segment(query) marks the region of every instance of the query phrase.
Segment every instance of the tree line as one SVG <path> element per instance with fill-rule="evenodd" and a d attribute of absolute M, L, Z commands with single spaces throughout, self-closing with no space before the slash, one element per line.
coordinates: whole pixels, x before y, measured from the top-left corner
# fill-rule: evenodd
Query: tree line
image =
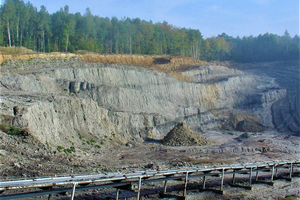
<path fill-rule="evenodd" d="M 204 38 L 199 30 L 176 27 L 165 21 L 156 23 L 139 19 L 124 18 L 120 19 L 115 17 L 109 18 L 94 16 L 88 7 L 84 14 L 78 13 L 70 13 L 68 5 L 53 14 L 49 14 L 45 6 L 41 6 L 39 10 L 29 2 L 25 4 L 23 0 L 6 0 L 0 9 L 0 46 L 22 46 L 38 52 L 51 52 L 55 51 L 66 52 L 74 52 L 77 50 L 84 50 L 110 54 L 157 54 L 180 55 L 187 56 L 202 60 L 211 61 L 215 60 L 218 61 L 231 60 L 241 62 L 249 62 L 282 60 L 299 59 L 299 36 L 291 37 L 287 31 L 281 36 L 267 33 L 256 37 L 250 36 L 241 38 L 237 37 L 235 38 L 224 33 L 216 37 Z"/>

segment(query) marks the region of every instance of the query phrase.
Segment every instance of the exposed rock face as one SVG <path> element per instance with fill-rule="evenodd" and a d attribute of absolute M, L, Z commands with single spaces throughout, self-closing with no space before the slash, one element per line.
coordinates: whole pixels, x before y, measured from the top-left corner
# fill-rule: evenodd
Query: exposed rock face
<path fill-rule="evenodd" d="M 82 144 L 80 136 L 100 140 L 108 137 L 121 143 L 145 138 L 149 130 L 153 138 L 161 139 L 179 122 L 185 122 L 192 130 L 200 132 L 210 129 L 219 129 L 230 118 L 228 113 L 233 113 L 238 116 L 240 112 L 247 116 L 251 116 L 266 127 L 272 127 L 272 117 L 269 109 L 273 103 L 285 96 L 286 91 L 279 88 L 274 79 L 247 74 L 240 71 L 213 65 L 204 65 L 181 69 L 177 69 L 176 74 L 185 76 L 190 78 L 185 82 L 181 81 L 165 73 L 132 66 L 113 64 L 88 64 L 79 62 L 62 66 L 54 66 L 50 68 L 31 66 L 24 71 L 6 72 L 1 74 L 1 92 L 2 96 L 1 111 L 3 119 L 13 118 L 13 124 L 28 128 L 31 134 L 42 142 L 55 146 L 62 145 L 69 146 Z"/>

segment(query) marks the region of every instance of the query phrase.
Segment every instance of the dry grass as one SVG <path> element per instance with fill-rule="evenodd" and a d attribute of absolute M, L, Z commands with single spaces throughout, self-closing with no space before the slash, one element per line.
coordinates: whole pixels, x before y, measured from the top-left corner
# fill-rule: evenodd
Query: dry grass
<path fill-rule="evenodd" d="M 27 60 L 35 58 L 52 58 L 54 57 L 65 58 L 77 56 L 79 58 L 83 61 L 89 63 L 112 63 L 129 65 L 133 65 L 149 69 L 163 72 L 181 81 L 190 82 L 190 78 L 184 75 L 180 71 L 184 70 L 186 67 L 191 66 L 204 65 L 208 63 L 195 59 L 188 57 L 180 56 L 158 55 L 140 55 L 118 54 L 100 54 L 83 50 L 78 50 L 75 54 L 67 53 L 54 52 L 50 53 L 38 53 L 28 49 L 24 47 L 0 47 L 0 64 L 8 60 Z"/>
<path fill-rule="evenodd" d="M 93 54 L 97 54 L 97 53 L 85 50 L 77 50 L 75 53 L 75 54 L 80 55 Z"/>
<path fill-rule="evenodd" d="M 135 55 L 115 54 L 101 54 L 89 53 L 85 53 L 87 54 L 82 54 L 78 55 L 81 60 L 85 62 L 92 63 L 113 63 L 122 64 L 141 65 L 150 65 L 152 64 L 154 60 L 152 56 L 144 55 Z"/>
<path fill-rule="evenodd" d="M 24 47 L 0 47 L 0 53 L 4 55 L 19 55 L 30 54 L 34 54 L 37 53 L 33 51 Z"/>

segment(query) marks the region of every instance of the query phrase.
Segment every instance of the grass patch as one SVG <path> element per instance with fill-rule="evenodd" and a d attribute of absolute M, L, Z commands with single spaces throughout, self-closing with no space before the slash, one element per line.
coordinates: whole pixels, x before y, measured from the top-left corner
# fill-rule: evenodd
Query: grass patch
<path fill-rule="evenodd" d="M 57 146 L 57 151 L 61 152 L 61 151 L 65 149 L 65 148 L 61 146 Z"/>
<path fill-rule="evenodd" d="M 64 149 L 64 152 L 67 153 L 75 153 L 76 151 L 74 146 L 69 147 L 71 148 Z"/>
<path fill-rule="evenodd" d="M 299 196 L 297 195 L 286 195 L 285 199 L 286 198 L 299 198 Z"/>
<path fill-rule="evenodd" d="M 243 193 L 239 195 L 238 198 L 244 198 L 248 195 L 244 193 Z"/>
<path fill-rule="evenodd" d="M 89 139 L 91 140 L 87 140 L 86 143 L 90 145 L 93 145 L 93 143 L 97 142 L 93 139 Z"/>
<path fill-rule="evenodd" d="M 97 142 L 93 139 L 88 140 L 92 143 L 93 143 Z"/>
<path fill-rule="evenodd" d="M 51 150 L 52 148 L 46 140 L 46 147 Z"/>
<path fill-rule="evenodd" d="M 75 153 L 76 151 L 74 146 L 72 146 L 69 148 L 65 148 L 62 146 L 57 146 L 57 151 L 62 152 L 62 151 L 66 153 Z"/>
<path fill-rule="evenodd" d="M 0 129 L 4 132 L 9 135 L 18 136 L 27 136 L 29 135 L 26 129 L 21 128 L 16 126 L 5 124 L 0 124 Z"/>
<path fill-rule="evenodd" d="M 246 139 L 250 138 L 250 134 L 249 133 L 245 133 L 241 135 L 240 138 L 245 139 Z"/>
<path fill-rule="evenodd" d="M 33 51 L 24 47 L 0 47 L 0 53 L 4 54 L 5 55 L 16 55 L 29 54 L 33 54 L 37 53 Z"/>
<path fill-rule="evenodd" d="M 95 54 L 97 53 L 85 50 L 78 50 L 74 52 L 76 53 L 74 54 L 82 55 L 91 54 Z"/>
<path fill-rule="evenodd" d="M 79 133 L 78 132 L 78 136 L 80 140 L 83 140 L 84 138 L 84 136 L 83 136 Z"/>

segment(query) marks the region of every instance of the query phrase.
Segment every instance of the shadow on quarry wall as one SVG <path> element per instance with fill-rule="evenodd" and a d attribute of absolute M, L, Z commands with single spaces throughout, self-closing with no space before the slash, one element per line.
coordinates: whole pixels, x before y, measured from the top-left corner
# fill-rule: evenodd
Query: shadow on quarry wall
<path fill-rule="evenodd" d="M 275 78 L 277 83 L 279 83 L 280 87 L 287 89 L 287 95 L 283 98 L 274 103 L 271 108 L 272 116 L 272 121 L 274 126 L 278 131 L 283 132 L 289 132 L 300 136 L 300 91 L 300 75 L 299 60 L 297 61 L 285 61 L 275 62 L 257 63 L 253 63 L 239 64 L 233 67 L 240 70 L 253 73 L 258 74 L 266 75 L 270 77 Z"/>

